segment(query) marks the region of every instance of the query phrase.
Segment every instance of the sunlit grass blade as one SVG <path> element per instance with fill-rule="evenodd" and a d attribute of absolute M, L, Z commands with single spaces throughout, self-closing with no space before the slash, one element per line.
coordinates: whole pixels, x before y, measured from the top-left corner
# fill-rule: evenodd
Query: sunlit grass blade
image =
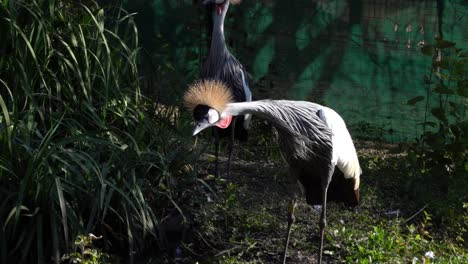
<path fill-rule="evenodd" d="M 61 42 L 68 52 L 68 56 L 64 56 L 66 57 L 70 57 L 71 58 L 73 62 L 73 67 L 71 62 L 69 61 L 68 60 L 68 65 L 69 65 L 73 72 L 77 77 L 79 83 L 82 89 L 83 95 L 84 95 L 84 99 L 88 101 L 89 97 L 86 85 L 85 86 L 85 81 L 82 74 L 79 64 L 74 52 L 71 48 L 69 44 L 62 39 L 61 38 Z"/>
<path fill-rule="evenodd" d="M 12 126 L 9 113 L 8 108 L 1 94 L 0 95 L 0 107 L 2 111 L 2 117 L 3 115 L 5 133 L 6 137 L 2 140 L 7 142 L 7 147 L 11 155 L 12 153 L 12 134 L 11 136 L 12 130 Z M 13 96 L 8 86 L 4 81 L 0 79 L 0 81 L 3 85 L 7 91 L 10 96 L 10 99 L 13 99 Z"/>
<path fill-rule="evenodd" d="M 62 222 L 64 237 L 65 244 L 67 250 L 69 247 L 68 243 L 69 239 L 68 221 L 67 220 L 68 218 L 65 203 L 66 205 L 66 203 L 63 192 L 62 185 L 60 181 L 60 178 L 56 177 L 58 178 L 55 178 L 56 187 L 61 214 L 62 218 L 61 217 Z"/>
<path fill-rule="evenodd" d="M 19 205 L 19 206 L 12 208 L 7 217 L 3 225 L 3 229 L 7 229 L 6 228 L 9 223 L 13 218 L 16 214 L 20 214 L 21 211 L 30 211 L 28 210 L 30 209 L 23 205 Z"/>

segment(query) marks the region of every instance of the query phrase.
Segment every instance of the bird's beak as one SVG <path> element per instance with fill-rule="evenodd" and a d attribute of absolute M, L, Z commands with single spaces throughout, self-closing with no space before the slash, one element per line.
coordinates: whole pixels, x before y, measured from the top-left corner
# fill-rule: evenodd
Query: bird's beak
<path fill-rule="evenodd" d="M 207 122 L 198 122 L 195 127 L 193 131 L 193 136 L 197 135 L 198 133 L 207 128 L 212 126 L 214 125 Z"/>

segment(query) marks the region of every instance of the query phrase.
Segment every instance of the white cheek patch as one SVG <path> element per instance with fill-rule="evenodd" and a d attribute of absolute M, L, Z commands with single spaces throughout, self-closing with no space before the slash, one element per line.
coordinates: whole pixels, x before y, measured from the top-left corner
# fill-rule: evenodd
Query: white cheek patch
<path fill-rule="evenodd" d="M 218 112 L 217 111 L 213 109 L 209 109 L 208 114 L 208 122 L 211 124 L 213 124 L 219 121 L 220 117 Z"/>

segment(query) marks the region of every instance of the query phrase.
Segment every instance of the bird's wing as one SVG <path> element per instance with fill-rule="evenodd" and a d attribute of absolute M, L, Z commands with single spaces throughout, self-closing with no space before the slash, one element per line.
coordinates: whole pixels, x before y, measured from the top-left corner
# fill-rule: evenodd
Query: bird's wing
<path fill-rule="evenodd" d="M 246 100 L 247 102 L 251 102 L 252 100 L 252 94 L 247 81 L 244 70 L 242 68 L 241 70 L 241 74 L 243 87 L 245 95 Z M 245 129 L 248 129 L 249 127 L 251 118 L 251 114 L 247 114 L 245 115 L 244 116 L 244 121 L 243 125 Z"/>
<path fill-rule="evenodd" d="M 248 102 L 252 101 L 252 94 L 250 89 L 248 83 L 247 79 L 245 75 L 245 72 L 242 68 L 241 74 L 243 86 L 244 92 L 246 96 L 246 101 Z"/>
<path fill-rule="evenodd" d="M 324 122 L 331 131 L 332 133 L 332 163 L 333 165 L 337 165 L 338 158 L 337 151 L 335 148 L 337 141 L 336 143 L 336 138 L 334 134 L 333 127 L 333 121 L 330 114 L 326 114 L 326 111 L 322 108 L 317 111 L 317 113 L 318 117 Z"/>
<path fill-rule="evenodd" d="M 332 136 L 333 156 L 332 160 L 345 176 L 345 178 L 355 178 L 357 187 L 359 184 L 359 178 L 362 172 L 359 163 L 354 145 L 351 136 L 348 131 L 345 123 L 339 114 L 329 108 L 325 107 L 320 109 L 317 114 L 331 130 L 333 134 Z"/>

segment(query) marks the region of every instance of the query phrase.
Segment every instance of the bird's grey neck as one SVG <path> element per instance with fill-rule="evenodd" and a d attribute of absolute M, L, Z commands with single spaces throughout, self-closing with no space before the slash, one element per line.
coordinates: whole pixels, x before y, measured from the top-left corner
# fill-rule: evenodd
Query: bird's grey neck
<path fill-rule="evenodd" d="M 225 44 L 224 27 L 224 23 L 228 8 L 229 8 L 229 1 L 227 1 L 224 5 L 222 13 L 218 15 L 216 11 L 214 13 L 214 18 L 211 44 L 210 53 L 211 56 L 216 56 L 223 55 L 223 53 L 227 53 L 227 49 Z"/>
<path fill-rule="evenodd" d="M 289 127 L 283 118 L 283 112 L 287 109 L 282 109 L 278 106 L 276 102 L 271 100 L 258 100 L 260 101 L 245 102 L 231 103 L 227 104 L 225 108 L 222 113 L 222 116 L 236 116 L 248 114 L 252 114 L 268 120 L 274 123 L 280 129 Z"/>
<path fill-rule="evenodd" d="M 231 103 L 227 104 L 222 114 L 224 116 L 235 116 L 247 114 L 261 114 L 262 110 L 262 105 L 263 105 L 265 101 L 255 101 L 253 102 L 247 102 Z"/>

